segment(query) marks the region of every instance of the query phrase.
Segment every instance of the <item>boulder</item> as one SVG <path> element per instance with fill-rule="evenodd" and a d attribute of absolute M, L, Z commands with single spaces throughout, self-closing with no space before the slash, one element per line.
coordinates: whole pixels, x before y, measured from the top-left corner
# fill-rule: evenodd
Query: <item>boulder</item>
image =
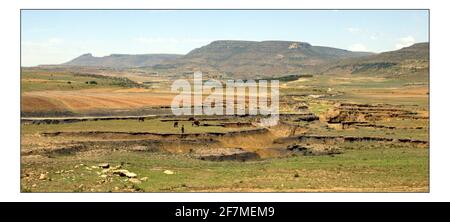
<path fill-rule="evenodd" d="M 44 180 L 48 179 L 48 174 L 44 173 L 42 175 L 41 173 L 39 178 L 40 180 Z"/>
<path fill-rule="evenodd" d="M 106 169 L 110 167 L 110 164 L 108 163 L 102 163 L 97 166 L 104 169 Z"/>
<path fill-rule="evenodd" d="M 130 178 L 128 181 L 134 184 L 140 184 L 141 182 L 139 179 L 135 178 Z"/>
<path fill-rule="evenodd" d="M 113 174 L 116 174 L 120 176 L 131 178 L 135 178 L 137 175 L 137 174 L 127 171 L 129 170 L 122 169 L 118 169 L 120 170 L 115 170 L 114 169 Z"/>
<path fill-rule="evenodd" d="M 164 174 L 170 175 L 174 174 L 174 172 L 170 170 L 166 170 L 165 169 Z"/>

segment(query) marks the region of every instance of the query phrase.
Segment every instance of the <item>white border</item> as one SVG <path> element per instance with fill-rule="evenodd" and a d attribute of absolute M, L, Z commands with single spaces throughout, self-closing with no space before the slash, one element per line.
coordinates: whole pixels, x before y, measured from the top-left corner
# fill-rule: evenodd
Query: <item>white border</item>
<path fill-rule="evenodd" d="M 417 0 L 401 1 L 382 0 L 366 2 L 356 0 L 326 1 L 322 0 L 308 1 L 295 1 L 279 0 L 271 2 L 259 0 L 243 1 L 227 0 L 229 1 L 159 0 L 146 2 L 135 0 L 122 1 L 114 0 L 88 0 L 68 1 L 44 0 L 39 1 L 27 0 L 19 1 L 2 1 L 0 11 L 2 28 L 0 61 L 2 61 L 1 76 L 2 82 L 1 93 L 3 101 L 1 111 L 2 120 L 0 124 L 0 134 L 2 139 L 0 147 L 0 201 L 7 201 L 450 201 L 450 184 L 449 167 L 450 150 L 447 133 L 450 125 L 448 119 L 448 94 L 446 90 L 450 83 L 449 65 L 446 61 L 450 52 L 448 21 L 450 21 L 449 14 L 445 1 L 421 1 Z M 425 193 L 314 193 L 178 193 L 100 194 L 78 193 L 52 193 L 48 194 L 38 193 L 20 193 L 19 156 L 19 116 L 20 110 L 19 106 L 20 92 L 19 57 L 20 9 L 41 8 L 56 8 L 60 9 L 73 8 L 166 8 L 300 8 L 356 8 L 361 9 L 372 8 L 381 9 L 402 8 L 418 9 L 430 8 L 431 19 L 431 122 L 431 193 Z"/>

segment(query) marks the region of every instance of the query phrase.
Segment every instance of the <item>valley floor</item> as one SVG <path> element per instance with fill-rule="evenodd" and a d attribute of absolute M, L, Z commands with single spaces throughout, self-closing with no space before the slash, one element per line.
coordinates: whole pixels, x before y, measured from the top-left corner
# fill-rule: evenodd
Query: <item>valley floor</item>
<path fill-rule="evenodd" d="M 34 72 L 23 76 L 22 81 L 28 81 L 22 91 L 21 156 L 21 192 L 429 192 L 429 143 L 428 76 L 401 76 L 389 78 L 380 76 L 322 75 L 281 83 L 280 109 L 282 114 L 280 124 L 274 128 L 258 125 L 257 117 L 196 116 L 200 124 L 196 126 L 192 118 L 167 116 L 166 106 L 170 103 L 172 95 L 163 90 L 138 87 L 124 80 L 104 77 L 95 79 L 96 84 L 90 84 L 91 76 L 50 75 L 46 73 Z M 65 119 L 51 116 L 85 116 L 89 114 L 96 114 L 103 118 Z M 125 118 L 114 117 L 117 113 L 131 115 Z"/>
<path fill-rule="evenodd" d="M 428 192 L 428 150 L 424 148 L 410 147 L 388 147 L 381 144 L 369 144 L 373 147 L 356 147 L 336 156 L 303 156 L 276 158 L 244 162 L 211 162 L 194 159 L 183 155 L 152 153 L 140 153 L 127 151 L 119 152 L 91 152 L 81 153 L 74 156 L 61 156 L 41 159 L 30 156 L 23 157 L 25 161 L 22 165 L 22 192 L 164 192 Z M 119 166 L 136 174 L 140 182 L 136 183 L 127 178 L 103 172 L 102 168 L 97 166 L 102 163 L 108 163 L 113 166 Z M 42 175 L 46 175 L 44 179 L 38 179 Z M 165 174 L 169 170 L 174 174 Z"/>

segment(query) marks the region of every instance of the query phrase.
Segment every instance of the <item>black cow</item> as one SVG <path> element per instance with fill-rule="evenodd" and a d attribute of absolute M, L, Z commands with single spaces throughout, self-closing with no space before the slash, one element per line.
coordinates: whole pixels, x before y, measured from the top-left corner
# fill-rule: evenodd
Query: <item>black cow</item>
<path fill-rule="evenodd" d="M 196 126 L 199 127 L 200 125 L 200 121 L 196 120 L 192 122 L 192 126 Z"/>
<path fill-rule="evenodd" d="M 173 127 L 176 128 L 178 127 L 178 121 L 176 121 L 175 123 L 174 121 Z"/>

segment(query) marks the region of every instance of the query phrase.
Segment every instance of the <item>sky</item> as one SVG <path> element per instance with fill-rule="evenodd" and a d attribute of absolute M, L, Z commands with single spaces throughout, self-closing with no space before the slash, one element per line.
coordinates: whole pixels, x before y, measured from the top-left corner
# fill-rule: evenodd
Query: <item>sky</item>
<path fill-rule="evenodd" d="M 91 53 L 95 56 L 104 56 L 112 54 L 138 54 L 165 53 L 186 54 L 191 50 L 208 44 L 216 40 L 250 40 L 254 41 L 279 40 L 307 42 L 313 45 L 326 46 L 357 51 L 381 52 L 395 50 L 420 42 L 428 42 L 428 10 L 423 10 L 21 10 L 21 34 L 22 66 L 31 66 L 46 64 L 59 64 L 70 60 L 82 54 Z"/>

